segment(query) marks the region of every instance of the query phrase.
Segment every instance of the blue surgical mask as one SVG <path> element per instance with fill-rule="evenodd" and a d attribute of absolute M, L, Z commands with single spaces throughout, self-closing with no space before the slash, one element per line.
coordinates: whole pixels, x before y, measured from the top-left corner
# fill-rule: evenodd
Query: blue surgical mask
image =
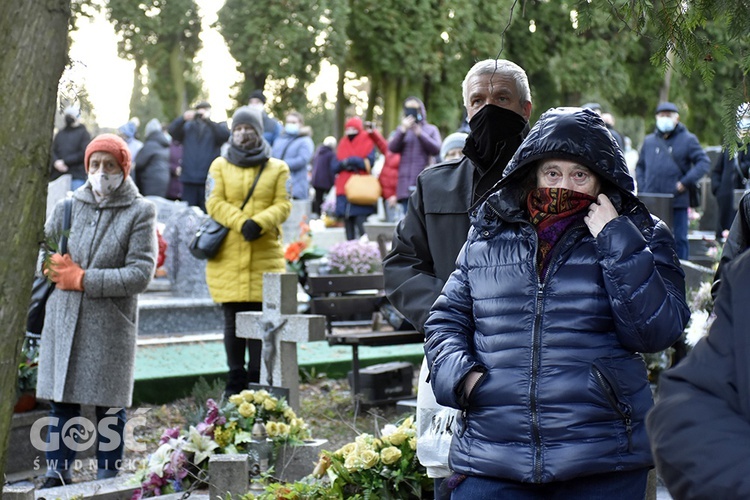
<path fill-rule="evenodd" d="M 656 128 L 661 132 L 665 134 L 671 132 L 675 129 L 676 125 L 676 121 L 672 118 L 668 116 L 656 116 Z"/>
<path fill-rule="evenodd" d="M 286 123 L 285 126 L 285 130 L 287 134 L 294 135 L 298 134 L 300 129 L 299 124 L 293 123 Z"/>

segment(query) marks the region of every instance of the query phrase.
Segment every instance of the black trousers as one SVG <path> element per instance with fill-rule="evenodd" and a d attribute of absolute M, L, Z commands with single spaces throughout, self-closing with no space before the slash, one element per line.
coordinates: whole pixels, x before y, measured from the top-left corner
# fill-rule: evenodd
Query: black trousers
<path fill-rule="evenodd" d="M 345 227 L 345 231 L 347 240 L 353 240 L 359 238 L 365 234 L 364 222 L 368 219 L 368 215 L 358 215 L 356 216 L 347 216 L 344 221 Z"/>
<path fill-rule="evenodd" d="M 187 202 L 189 206 L 198 206 L 204 213 L 206 212 L 205 201 L 205 184 L 191 183 L 183 183 L 183 189 L 182 200 Z"/>
<path fill-rule="evenodd" d="M 237 302 L 235 303 L 222 303 L 224 315 L 224 342 L 229 372 L 227 383 L 227 390 L 238 392 L 246 388 L 248 382 L 260 382 L 260 377 L 262 342 L 257 339 L 245 339 L 236 337 L 236 316 L 237 312 L 256 311 L 262 311 L 262 302 Z M 245 354 L 246 350 L 249 358 L 245 367 L 246 359 Z"/>
<path fill-rule="evenodd" d="M 331 189 L 314 188 L 315 191 L 311 209 L 311 213 L 317 214 L 322 217 L 322 214 L 321 207 L 324 201 L 326 196 Z"/>

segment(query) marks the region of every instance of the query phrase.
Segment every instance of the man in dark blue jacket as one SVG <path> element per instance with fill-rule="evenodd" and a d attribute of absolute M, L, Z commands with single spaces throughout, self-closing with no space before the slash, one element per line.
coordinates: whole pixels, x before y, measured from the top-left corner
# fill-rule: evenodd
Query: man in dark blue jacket
<path fill-rule="evenodd" d="M 229 139 L 229 131 L 225 123 L 214 122 L 209 119 L 211 107 L 208 102 L 202 101 L 195 108 L 187 111 L 171 123 L 168 130 L 172 138 L 182 143 L 183 149 L 182 172 L 180 178 L 183 184 L 183 200 L 188 202 L 189 206 L 199 206 L 205 213 L 205 186 L 208 170 L 213 160 L 220 155 L 220 146 Z"/>
<path fill-rule="evenodd" d="M 688 220 L 687 209 L 689 205 L 689 189 L 696 186 L 702 177 L 709 171 L 710 161 L 695 135 L 689 132 L 687 128 L 679 122 L 678 106 L 669 102 L 661 102 L 656 109 L 656 129 L 645 138 L 636 167 L 638 193 L 653 193 L 674 194 L 672 230 L 675 238 L 677 255 L 681 259 L 687 259 L 689 255 L 688 238 Z"/>

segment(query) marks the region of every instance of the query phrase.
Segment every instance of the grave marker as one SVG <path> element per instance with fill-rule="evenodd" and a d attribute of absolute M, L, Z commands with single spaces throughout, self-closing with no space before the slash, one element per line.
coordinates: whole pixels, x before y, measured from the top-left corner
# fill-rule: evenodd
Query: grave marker
<path fill-rule="evenodd" d="M 237 314 L 237 337 L 263 340 L 261 371 L 261 384 L 278 385 L 289 389 L 290 394 L 288 403 L 295 411 L 299 411 L 299 373 L 296 343 L 321 340 L 325 338 L 325 316 L 297 314 L 297 296 L 298 276 L 292 273 L 264 273 L 263 278 L 263 312 L 245 312 Z"/>

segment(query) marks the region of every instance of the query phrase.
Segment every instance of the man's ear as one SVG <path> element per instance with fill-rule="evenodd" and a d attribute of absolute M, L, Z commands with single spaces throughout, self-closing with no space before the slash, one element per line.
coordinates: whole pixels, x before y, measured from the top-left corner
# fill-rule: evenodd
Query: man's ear
<path fill-rule="evenodd" d="M 530 101 L 526 101 L 521 104 L 524 118 L 528 121 L 530 120 L 530 117 L 532 109 L 532 104 Z"/>

